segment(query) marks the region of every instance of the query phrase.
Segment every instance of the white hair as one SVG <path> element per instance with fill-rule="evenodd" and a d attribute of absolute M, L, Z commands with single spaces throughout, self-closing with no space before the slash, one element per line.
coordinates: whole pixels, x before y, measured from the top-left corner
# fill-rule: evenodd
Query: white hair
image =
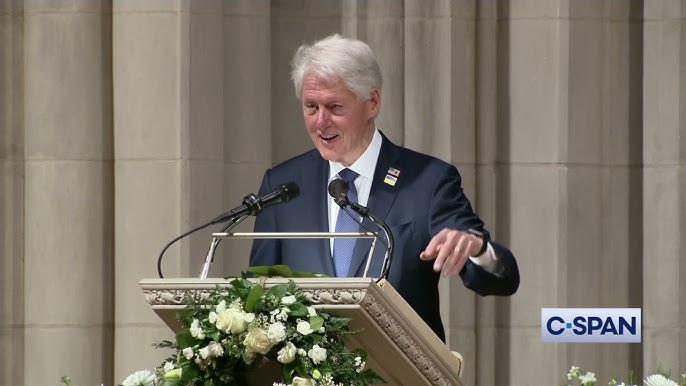
<path fill-rule="evenodd" d="M 359 40 L 344 38 L 338 34 L 334 34 L 318 41 L 311 45 L 303 45 L 298 48 L 293 59 L 291 76 L 294 83 L 297 98 L 301 100 L 303 80 L 308 73 L 331 80 L 340 79 L 346 87 L 350 89 L 361 101 L 369 100 L 374 89 L 381 90 L 382 82 L 381 72 L 370 47 L 365 43 Z"/>

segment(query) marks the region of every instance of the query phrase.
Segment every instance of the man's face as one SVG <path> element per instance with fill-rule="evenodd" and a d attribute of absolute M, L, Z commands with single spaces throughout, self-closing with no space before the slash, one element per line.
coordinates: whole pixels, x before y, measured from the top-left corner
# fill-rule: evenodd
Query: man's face
<path fill-rule="evenodd" d="M 305 125 L 314 144 L 324 159 L 340 163 L 348 167 L 357 160 L 367 148 L 373 136 L 374 130 L 374 119 L 380 108 L 380 95 L 378 90 L 373 91 L 368 101 L 360 101 L 354 93 L 344 86 L 340 80 L 328 80 L 309 73 L 303 80 L 302 95 L 302 102 Z"/>

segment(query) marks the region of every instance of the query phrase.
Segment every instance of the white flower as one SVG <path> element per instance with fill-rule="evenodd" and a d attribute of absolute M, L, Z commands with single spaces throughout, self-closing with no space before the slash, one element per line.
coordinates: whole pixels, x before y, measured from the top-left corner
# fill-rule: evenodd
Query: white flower
<path fill-rule="evenodd" d="M 163 369 L 165 373 L 169 372 L 175 368 L 175 366 L 173 362 L 168 361 L 164 363 Z"/>
<path fill-rule="evenodd" d="M 190 332 L 192 336 L 201 340 L 205 338 L 205 334 L 203 330 L 200 326 L 200 322 L 198 319 L 194 319 L 189 329 Z"/>
<path fill-rule="evenodd" d="M 308 312 L 308 316 L 317 316 L 316 311 L 313 306 L 308 306 L 307 308 Z"/>
<path fill-rule="evenodd" d="M 595 378 L 595 374 L 591 372 L 587 372 L 586 374 L 582 375 L 579 376 L 579 381 L 583 384 L 581 385 L 592 382 L 596 382 L 598 380 Z"/>
<path fill-rule="evenodd" d="M 246 347 L 247 351 L 251 352 L 255 352 L 265 355 L 273 346 L 273 344 L 265 330 L 261 328 L 256 328 L 249 331 L 244 340 L 243 343 Z"/>
<path fill-rule="evenodd" d="M 199 354 L 203 359 L 207 359 L 211 356 L 209 348 L 209 346 L 205 346 L 207 347 L 202 348 L 199 350 Z"/>
<path fill-rule="evenodd" d="M 648 386 L 678 386 L 677 382 L 672 381 L 660 374 L 649 375 L 645 380 L 645 385 Z"/>
<path fill-rule="evenodd" d="M 313 331 L 308 321 L 299 321 L 297 325 L 297 330 L 300 334 L 304 335 L 308 335 L 312 333 Z"/>
<path fill-rule="evenodd" d="M 213 311 L 211 311 L 208 316 L 208 319 L 210 323 L 215 324 L 218 316 L 218 314 Z"/>
<path fill-rule="evenodd" d="M 294 304 L 296 301 L 296 297 L 293 295 L 287 295 L 289 296 L 285 296 L 281 299 L 281 303 L 288 306 Z"/>
<path fill-rule="evenodd" d="M 308 379 L 299 377 L 295 376 L 297 377 L 294 377 L 291 385 L 294 386 L 316 386 L 316 383 L 314 379 Z"/>
<path fill-rule="evenodd" d="M 312 349 L 309 350 L 308 355 L 316 365 L 324 361 L 327 357 L 327 353 L 326 349 L 321 347 L 317 344 L 313 345 Z"/>
<path fill-rule="evenodd" d="M 148 370 L 144 370 L 142 371 L 138 371 L 130 375 L 122 382 L 122 386 L 155 386 L 155 377 L 154 373 Z"/>
<path fill-rule="evenodd" d="M 277 354 L 277 361 L 281 363 L 286 364 L 290 363 L 294 360 L 297 353 L 297 350 L 295 346 L 292 342 L 287 342 L 285 346 L 280 349 Z"/>
<path fill-rule="evenodd" d="M 281 342 L 281 341 L 285 340 L 286 336 L 286 330 L 284 325 L 280 322 L 272 323 L 268 328 L 268 335 L 271 341 L 275 343 Z"/>
<path fill-rule="evenodd" d="M 576 366 L 572 366 L 567 375 L 568 380 L 572 380 L 575 377 L 579 375 L 579 367 Z"/>
<path fill-rule="evenodd" d="M 244 318 L 247 323 L 251 323 L 255 318 L 255 314 L 253 313 L 246 313 L 244 317 Z"/>
<path fill-rule="evenodd" d="M 215 310 L 217 314 L 219 314 L 226 309 L 226 302 L 225 300 L 221 300 L 217 306 L 216 306 Z"/>
<path fill-rule="evenodd" d="M 182 350 L 182 354 L 183 354 L 185 358 L 190 360 L 194 355 L 194 352 L 192 348 L 191 347 L 187 347 Z"/>
<path fill-rule="evenodd" d="M 356 372 L 361 373 L 359 372 L 363 371 L 366 364 L 366 362 L 361 360 L 363 359 L 362 358 L 358 356 L 356 357 L 355 358 L 355 366 L 357 367 Z"/>
<path fill-rule="evenodd" d="M 307 356 L 307 351 L 303 350 L 305 349 L 299 348 L 297 352 L 299 354 L 297 355 L 303 356 Z"/>
<path fill-rule="evenodd" d="M 244 312 L 234 308 L 229 308 L 231 309 L 226 309 L 219 313 L 217 319 L 216 324 L 216 328 L 227 333 L 231 333 L 237 335 L 243 332 L 247 329 L 247 323 L 245 319 L 246 314 Z"/>
<path fill-rule="evenodd" d="M 216 342 L 217 341 L 213 341 L 209 343 L 207 347 L 212 357 L 219 357 L 223 356 L 224 352 L 223 348 L 220 343 Z"/>

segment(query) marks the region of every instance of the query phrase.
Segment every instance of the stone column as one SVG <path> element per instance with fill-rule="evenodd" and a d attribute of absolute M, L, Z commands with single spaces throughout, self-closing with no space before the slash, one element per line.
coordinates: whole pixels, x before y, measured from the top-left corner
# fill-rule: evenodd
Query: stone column
<path fill-rule="evenodd" d="M 24 2 L 24 94 L 25 153 L 24 240 L 25 263 L 24 282 L 24 320 L 25 326 L 24 385 L 54 385 L 62 375 L 70 374 L 77 384 L 98 384 L 111 381 L 113 298 L 112 285 L 113 197 L 110 63 L 111 59 L 109 2 L 84 1 Z"/>
<path fill-rule="evenodd" d="M 686 30 L 684 20 L 686 9 L 683 1 L 672 0 L 668 1 L 646 1 L 644 7 L 645 25 L 643 39 L 644 48 L 643 149 L 643 225 L 644 229 L 643 240 L 643 347 L 644 370 L 652 372 L 660 365 L 674 375 L 683 374 L 686 361 L 686 308 L 681 300 L 686 294 L 686 264 L 684 260 L 686 244 L 686 126 L 683 114 L 686 109 L 686 58 Z"/>
<path fill-rule="evenodd" d="M 557 345 L 540 343 L 540 308 L 545 307 L 619 307 L 640 306 L 640 299 L 632 286 L 641 284 L 632 268 L 639 266 L 641 257 L 634 241 L 642 236 L 634 208 L 641 201 L 635 192 L 641 185 L 637 167 L 642 157 L 637 147 L 641 140 L 640 111 L 641 80 L 640 25 L 633 22 L 640 14 L 632 2 L 565 2 L 524 2 L 500 3 L 502 46 L 499 51 L 500 77 L 498 86 L 499 122 L 497 157 L 504 165 L 498 188 L 499 236 L 504 235 L 517 255 L 522 269 L 522 284 L 518 294 L 511 299 L 509 329 L 503 331 L 506 350 L 496 350 L 495 363 L 510 362 L 507 368 L 498 367 L 495 384 L 552 384 L 563 381 L 566 370 L 575 365 L 594 372 L 603 383 L 613 374 L 625 374 L 627 369 L 638 366 L 632 352 L 636 347 L 613 345 Z M 538 363 L 535 367 L 527 366 L 533 359 Z"/>
<path fill-rule="evenodd" d="M 382 101 L 381 111 L 376 121 L 377 127 L 395 143 L 400 145 L 404 143 L 404 60 L 405 54 L 404 31 L 404 7 L 403 2 L 392 0 L 371 1 L 363 0 L 348 0 L 343 3 L 341 33 L 346 36 L 357 38 L 369 44 L 372 49 L 383 74 Z"/>
<path fill-rule="evenodd" d="M 20 2 L 8 0 L 0 1 L 0 352 L 13 354 L 2 356 L 0 360 L 0 386 L 23 385 L 24 341 L 23 327 L 24 319 L 24 182 L 24 148 L 23 81 L 24 77 L 23 36 L 23 7 Z"/>
<path fill-rule="evenodd" d="M 156 261 L 162 247 L 171 239 L 189 229 L 191 212 L 190 187 L 189 71 L 191 59 L 189 47 L 189 1 L 122 1 L 113 2 L 113 77 L 115 164 L 115 286 L 117 293 L 115 323 L 115 381 L 119 382 L 134 371 L 154 366 L 171 353 L 149 347 L 155 341 L 174 338 L 172 333 L 150 309 L 138 285 L 140 279 L 157 277 Z M 187 237 L 168 250 L 162 263 L 164 277 L 188 277 L 190 273 L 190 245 Z"/>
<path fill-rule="evenodd" d="M 223 188 L 222 203 L 224 211 L 240 204 L 244 196 L 250 192 L 257 193 L 264 171 L 272 165 L 272 149 L 282 148 L 281 144 L 273 141 L 272 129 L 280 135 L 297 137 L 305 131 L 296 124 L 290 124 L 272 118 L 273 106 L 284 104 L 291 106 L 295 98 L 291 88 L 277 92 L 272 86 L 272 67 L 282 77 L 279 84 L 287 84 L 289 60 L 278 55 L 275 51 L 286 50 L 282 45 L 272 44 L 271 19 L 271 2 L 266 0 L 243 0 L 224 3 L 223 70 L 224 102 L 222 106 L 225 119 L 221 128 L 223 141 L 216 141 L 223 152 L 223 186 L 218 183 L 217 188 Z M 248 266 L 251 240 L 224 240 L 218 255 L 224 257 L 224 275 L 238 275 Z M 237 227 L 237 231 L 249 232 L 253 230 L 254 218 L 252 217 Z M 278 57 L 280 62 L 273 62 L 273 57 Z M 296 103 L 292 110 L 298 111 Z M 216 276 L 222 276 L 218 269 Z"/>

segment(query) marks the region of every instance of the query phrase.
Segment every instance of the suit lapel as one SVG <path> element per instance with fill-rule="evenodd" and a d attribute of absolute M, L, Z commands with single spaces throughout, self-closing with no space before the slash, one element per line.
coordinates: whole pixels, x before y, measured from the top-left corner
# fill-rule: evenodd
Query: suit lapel
<path fill-rule="evenodd" d="M 399 151 L 397 146 L 392 143 L 382 134 L 383 140 L 378 160 L 376 165 L 369 198 L 367 206 L 370 212 L 383 220 L 385 220 L 395 200 L 398 193 L 398 184 L 392 186 L 384 182 L 390 167 L 395 168 L 399 157 Z M 355 247 L 349 272 L 349 276 L 362 275 L 367 256 L 372 240 L 370 239 L 359 239 Z M 377 241 L 374 255 L 376 259 L 380 259 L 383 253 L 375 251 L 384 250 L 384 246 Z M 379 228 L 368 220 L 363 223 L 370 229 L 375 231 Z M 381 273 L 370 270 L 370 275 Z"/>

